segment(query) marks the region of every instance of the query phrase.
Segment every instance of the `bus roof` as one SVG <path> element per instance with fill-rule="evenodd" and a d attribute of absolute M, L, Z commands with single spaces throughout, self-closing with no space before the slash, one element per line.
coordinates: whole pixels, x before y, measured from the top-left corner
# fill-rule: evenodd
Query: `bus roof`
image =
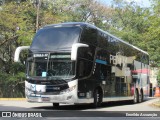
<path fill-rule="evenodd" d="M 72 26 L 78 26 L 83 27 L 88 26 L 92 28 L 94 28 L 112 37 L 125 44 L 135 49 L 137 49 L 137 50 L 146 54 L 149 55 L 147 52 L 129 43 L 113 35 L 108 32 L 101 29 L 91 24 L 84 22 L 64 22 L 66 23 L 53 24 L 47 25 L 42 28 L 43 30 L 43 28 L 46 29 L 44 28 L 57 27 L 65 27 L 69 26 L 67 27 Z"/>

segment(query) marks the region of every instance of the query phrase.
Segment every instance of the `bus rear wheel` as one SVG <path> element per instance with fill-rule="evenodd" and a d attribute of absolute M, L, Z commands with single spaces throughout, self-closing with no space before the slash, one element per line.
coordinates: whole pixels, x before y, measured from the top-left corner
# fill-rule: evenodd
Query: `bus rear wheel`
<path fill-rule="evenodd" d="M 135 103 L 133 104 L 138 103 L 139 99 L 139 95 L 137 89 L 134 94 L 134 95 L 133 103 Z"/>
<path fill-rule="evenodd" d="M 143 92 L 142 90 L 139 96 L 139 103 L 143 102 Z"/>
<path fill-rule="evenodd" d="M 100 106 L 101 106 L 102 100 L 102 92 L 98 89 L 97 88 L 94 92 L 94 97 L 93 95 L 94 99 L 93 107 L 96 108 Z"/>
<path fill-rule="evenodd" d="M 59 103 L 53 103 L 53 107 L 56 108 L 60 107 L 59 106 Z"/>

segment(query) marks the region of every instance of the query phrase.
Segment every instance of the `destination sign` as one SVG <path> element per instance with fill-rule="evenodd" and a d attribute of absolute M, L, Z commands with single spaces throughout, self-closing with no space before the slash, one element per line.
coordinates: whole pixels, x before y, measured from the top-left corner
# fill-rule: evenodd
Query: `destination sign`
<path fill-rule="evenodd" d="M 38 54 L 34 54 L 33 57 L 48 57 L 48 54 L 46 53 L 36 53 Z"/>
<path fill-rule="evenodd" d="M 50 58 L 71 58 L 71 55 L 51 55 Z"/>

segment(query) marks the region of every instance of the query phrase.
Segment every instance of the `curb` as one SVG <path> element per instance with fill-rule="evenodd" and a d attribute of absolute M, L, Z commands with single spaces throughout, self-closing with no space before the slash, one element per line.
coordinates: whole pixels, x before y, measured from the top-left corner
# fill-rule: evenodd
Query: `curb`
<path fill-rule="evenodd" d="M 0 101 L 25 101 L 27 99 L 25 98 L 0 98 Z"/>

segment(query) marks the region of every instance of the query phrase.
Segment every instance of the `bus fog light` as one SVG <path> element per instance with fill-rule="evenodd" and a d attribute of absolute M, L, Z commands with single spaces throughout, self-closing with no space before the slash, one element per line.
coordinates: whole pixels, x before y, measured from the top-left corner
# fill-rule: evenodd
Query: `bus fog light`
<path fill-rule="evenodd" d="M 68 100 L 72 98 L 72 94 L 71 96 L 68 96 L 67 99 Z"/>

